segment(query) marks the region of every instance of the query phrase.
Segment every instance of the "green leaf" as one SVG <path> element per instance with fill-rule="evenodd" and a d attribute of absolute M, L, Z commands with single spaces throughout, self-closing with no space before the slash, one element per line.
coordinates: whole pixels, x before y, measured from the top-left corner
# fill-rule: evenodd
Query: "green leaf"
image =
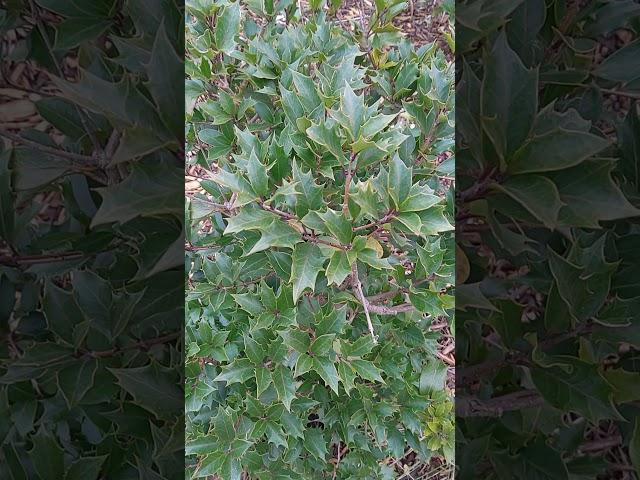
<path fill-rule="evenodd" d="M 326 334 L 318 337 L 314 340 L 310 347 L 309 352 L 314 355 L 323 356 L 327 355 L 332 349 L 332 345 L 335 338 L 335 334 Z"/>
<path fill-rule="evenodd" d="M 505 182 L 501 184 L 495 184 L 496 188 L 504 192 L 519 203 L 538 219 L 542 221 L 544 225 L 551 229 L 557 225 L 559 212 L 563 205 L 558 190 L 553 182 L 547 178 L 539 175 L 520 175 L 510 178 Z M 544 202 L 538 201 L 542 198 L 546 198 Z"/>
<path fill-rule="evenodd" d="M 119 385 L 132 396 L 136 404 L 152 413 L 159 418 L 166 418 L 174 415 L 183 409 L 184 399 L 184 394 L 181 389 L 166 371 L 155 365 L 148 365 L 143 367 L 113 368 L 108 369 L 117 379 Z"/>
<path fill-rule="evenodd" d="M 156 104 L 159 108 L 161 118 L 178 139 L 184 134 L 184 115 L 182 102 L 176 102 L 175 98 L 180 97 L 182 86 L 184 70 L 182 55 L 178 56 L 174 47 L 167 35 L 165 24 L 161 23 L 157 32 L 151 53 L 151 58 L 146 68 L 149 80 L 146 84 L 150 91 Z"/>
<path fill-rule="evenodd" d="M 315 288 L 316 279 L 323 266 L 325 260 L 321 253 L 320 249 L 315 245 L 310 243 L 302 243 L 295 246 L 292 257 L 292 265 L 290 282 L 293 284 L 293 301 L 297 302 L 304 290 L 308 288 L 313 292 Z"/>
<path fill-rule="evenodd" d="M 579 164 L 588 158 L 596 154 L 608 146 L 608 141 L 601 137 L 586 132 L 570 131 L 562 129 L 556 129 L 544 134 L 533 137 L 517 150 L 508 164 L 508 171 L 513 174 L 519 174 L 537 172 L 545 172 L 565 169 Z"/>
<path fill-rule="evenodd" d="M 571 367 L 571 371 L 555 366 L 548 368 L 532 368 L 532 378 L 535 385 L 548 403 L 564 411 L 574 411 L 584 416 L 593 422 L 597 422 L 603 419 L 620 419 L 621 417 L 611 402 L 612 388 L 597 371 L 597 367 L 581 361 L 573 357 L 562 357 L 562 362 Z"/>
<path fill-rule="evenodd" d="M 385 115 L 387 114 L 380 114 L 371 117 L 366 121 L 362 128 L 362 137 L 367 138 L 371 138 L 386 128 L 399 114 Z"/>
<path fill-rule="evenodd" d="M 213 420 L 213 431 L 218 438 L 220 442 L 227 444 L 231 442 L 236 438 L 236 434 L 233 416 L 230 411 L 223 408 L 219 408 L 218 413 Z"/>
<path fill-rule="evenodd" d="M 223 157 L 230 153 L 233 147 L 233 142 L 222 133 L 213 129 L 203 129 L 198 134 L 199 139 L 211 147 L 206 150 L 210 159 L 215 160 L 221 157 Z"/>
<path fill-rule="evenodd" d="M 112 289 L 110 284 L 101 277 L 90 271 L 79 271 L 74 273 L 74 297 L 84 316 L 90 320 L 92 326 L 109 338 L 111 338 L 112 332 L 112 323 L 111 310 L 113 303 Z"/>
<path fill-rule="evenodd" d="M 280 420 L 284 428 L 287 433 L 295 438 L 304 439 L 304 433 L 305 429 L 302 421 L 299 416 L 292 414 L 288 412 L 283 412 L 281 416 Z"/>
<path fill-rule="evenodd" d="M 328 358 L 324 357 L 313 357 L 313 368 L 320 376 L 324 380 L 325 384 L 331 388 L 338 395 L 338 376 L 336 368 L 333 362 Z"/>
<path fill-rule="evenodd" d="M 49 329 L 61 338 L 68 342 L 72 341 L 74 328 L 79 323 L 86 320 L 76 301 L 72 292 L 64 290 L 58 287 L 52 281 L 47 281 L 45 284 L 44 296 L 42 305 Z"/>
<path fill-rule="evenodd" d="M 232 294 L 234 301 L 244 310 L 252 315 L 256 316 L 263 312 L 264 308 L 259 298 L 256 294 L 244 293 L 246 294 Z"/>
<path fill-rule="evenodd" d="M 408 229 L 412 233 L 416 235 L 421 235 L 422 223 L 421 218 L 416 214 L 412 212 L 406 212 L 398 214 L 393 221 L 399 223 Z"/>
<path fill-rule="evenodd" d="M 302 241 L 302 239 L 298 231 L 293 228 L 279 219 L 276 219 L 265 228 L 260 230 L 261 234 L 260 238 L 253 246 L 247 254 L 248 255 L 275 247 L 292 248 L 297 244 Z"/>
<path fill-rule="evenodd" d="M 350 363 L 355 372 L 361 377 L 367 380 L 378 382 L 385 383 L 380 374 L 381 372 L 372 362 L 364 360 L 358 359 L 353 359 Z"/>
<path fill-rule="evenodd" d="M 304 353 L 308 352 L 310 344 L 310 340 L 309 335 L 305 332 L 298 330 L 286 330 L 278 333 L 283 338 L 285 345 L 292 348 L 300 353 Z"/>
<path fill-rule="evenodd" d="M 375 345 L 370 335 L 362 336 L 347 348 L 344 353 L 350 357 L 361 357 L 366 355 L 371 352 Z"/>
<path fill-rule="evenodd" d="M 440 391 L 444 388 L 447 372 L 447 368 L 442 362 L 434 361 L 429 361 L 423 368 L 420 375 L 419 385 L 421 394 L 427 394 L 430 392 L 436 392 Z"/>
<path fill-rule="evenodd" d="M 259 397 L 263 392 L 267 390 L 269 386 L 273 383 L 273 379 L 271 373 L 267 368 L 263 367 L 257 367 L 255 373 L 257 388 L 256 395 Z"/>
<path fill-rule="evenodd" d="M 304 434 L 304 441 L 303 443 L 306 450 L 319 460 L 324 461 L 327 454 L 327 444 L 325 440 L 321 429 L 315 428 L 308 428 Z"/>
<path fill-rule="evenodd" d="M 291 403 L 296 395 L 296 388 L 291 370 L 288 368 L 282 366 L 278 366 L 273 373 L 273 382 L 279 399 L 284 405 L 287 411 L 291 411 Z"/>
<path fill-rule="evenodd" d="M 310 211 L 317 211 L 321 210 L 324 204 L 323 197 L 323 189 L 316 184 L 311 172 L 304 173 L 298 165 L 294 162 L 293 169 L 293 179 L 296 184 L 296 189 L 301 194 L 296 197 L 295 211 L 298 218 L 302 218 Z"/>
<path fill-rule="evenodd" d="M 406 166 L 399 156 L 395 155 L 392 159 L 388 177 L 388 191 L 391 198 L 392 198 L 397 209 L 400 209 L 400 207 L 410 194 L 412 173 L 410 168 Z"/>
<path fill-rule="evenodd" d="M 319 124 L 313 124 L 308 128 L 306 130 L 307 135 L 315 142 L 323 146 L 340 161 L 343 161 L 345 155 L 343 151 L 342 152 L 341 140 L 338 136 L 335 128 L 330 127 L 325 123 L 321 123 Z"/>
<path fill-rule="evenodd" d="M 483 125 L 498 153 L 503 158 L 507 158 L 518 149 L 529 133 L 538 107 L 538 70 L 530 70 L 525 67 L 520 59 L 508 44 L 506 34 L 502 30 L 492 45 L 491 51 L 486 59 L 485 72 L 481 94 Z"/>
<path fill-rule="evenodd" d="M 254 366 L 249 359 L 237 359 L 223 368 L 223 372 L 218 375 L 213 381 L 223 381 L 228 384 L 239 383 L 243 383 L 254 375 Z"/>
<path fill-rule="evenodd" d="M 351 267 L 346 253 L 342 250 L 336 250 L 333 253 L 326 270 L 326 274 L 328 285 L 334 284 L 338 286 L 342 284 L 347 277 L 351 274 Z"/>
<path fill-rule="evenodd" d="M 614 165 L 608 161 L 596 159 L 586 161 L 573 168 L 553 173 L 549 176 L 556 185 L 559 191 L 561 200 L 566 204 L 560 211 L 560 222 L 566 225 L 599 228 L 599 221 L 614 220 L 640 215 L 640 211 L 627 200 L 618 186 L 612 181 L 611 174 Z"/>
<path fill-rule="evenodd" d="M 606 370 L 603 374 L 605 379 L 614 388 L 614 401 L 618 404 L 622 404 L 640 400 L 640 383 L 637 381 L 640 380 L 640 373 L 627 371 L 623 369 L 613 369 L 611 370 Z"/>
<path fill-rule="evenodd" d="M 435 205 L 442 202 L 442 199 L 436 195 L 433 195 L 433 191 L 429 187 L 418 184 L 412 185 L 408 196 L 401 205 L 399 210 L 402 212 L 413 212 L 426 210 Z"/>
<path fill-rule="evenodd" d="M 267 172 L 267 167 L 259 161 L 254 151 L 252 151 L 248 162 L 247 163 L 247 175 L 255 193 L 260 196 L 265 196 L 269 191 L 269 178 Z"/>
<path fill-rule="evenodd" d="M 348 129 L 352 139 L 356 140 L 360 135 L 360 130 L 364 123 L 365 108 L 364 95 L 357 96 L 347 81 L 344 88 L 343 93 L 340 99 L 340 107 L 348 122 Z"/>
<path fill-rule="evenodd" d="M 215 43 L 217 48 L 224 53 L 229 54 L 235 49 L 236 41 L 235 37 L 239 34 L 241 17 L 240 2 L 235 2 L 224 7 L 221 14 L 217 18 L 214 35 Z"/>
<path fill-rule="evenodd" d="M 29 454 L 34 467 L 40 478 L 64 478 L 65 469 L 64 462 L 64 451 L 60 446 L 53 435 L 42 425 L 36 434 L 31 437 L 33 443 L 33 447 Z"/>
<path fill-rule="evenodd" d="M 92 18 L 88 22 L 86 17 L 81 18 L 67 18 L 58 24 L 56 30 L 56 40 L 54 45 L 55 49 L 62 51 L 71 49 L 77 47 L 98 37 L 111 26 L 112 22 L 108 19 Z"/>
<path fill-rule="evenodd" d="M 303 352 L 298 358 L 296 362 L 294 376 L 297 377 L 305 374 L 313 369 L 313 358 Z"/>
<path fill-rule="evenodd" d="M 165 214 L 182 215 L 184 208 L 180 202 L 177 188 L 178 182 L 183 176 L 181 169 L 164 162 L 145 163 L 137 162 L 132 167 L 132 173 L 121 183 L 105 188 L 96 189 L 103 199 L 101 206 L 91 222 L 91 228 L 108 223 L 117 222 L 122 224 L 135 217 Z"/>
<path fill-rule="evenodd" d="M 58 372 L 58 386 L 70 409 L 77 406 L 85 395 L 94 385 L 95 376 L 98 365 L 96 359 L 86 359 L 79 362 L 81 366 L 74 365 L 66 368 Z"/>
<path fill-rule="evenodd" d="M 594 71 L 594 75 L 598 77 L 616 82 L 628 83 L 640 78 L 640 68 L 634 60 L 640 55 L 640 40 L 636 40 L 615 51 L 615 52 L 605 59 Z"/>
<path fill-rule="evenodd" d="M 236 215 L 227 219 L 227 226 L 224 231 L 225 235 L 236 233 L 246 230 L 255 230 L 259 231 L 267 229 L 273 222 L 278 220 L 278 217 L 274 214 L 258 208 L 244 208 Z"/>
<path fill-rule="evenodd" d="M 322 100 L 318 94 L 313 80 L 309 77 L 297 72 L 293 71 L 291 72 L 294 84 L 300 95 L 299 96 L 300 101 L 307 112 L 312 112 L 322 104 Z"/>
<path fill-rule="evenodd" d="M 229 451 L 229 456 L 231 459 L 238 460 L 242 458 L 246 452 L 254 444 L 248 440 L 240 439 L 235 439 L 231 445 Z"/>
<path fill-rule="evenodd" d="M 576 319 L 585 320 L 595 315 L 603 305 L 609 292 L 611 278 L 616 264 L 605 264 L 604 256 L 600 259 L 603 267 L 592 273 L 576 265 L 549 249 L 549 265 L 560 295 L 565 302 Z"/>
<path fill-rule="evenodd" d="M 65 480 L 98 480 L 102 467 L 108 455 L 102 455 L 100 456 L 79 458 L 72 463 L 66 473 Z"/>
<path fill-rule="evenodd" d="M 282 97 L 282 107 L 290 123 L 295 124 L 297 119 L 304 117 L 304 108 L 300 101 L 299 96 L 288 90 L 280 84 L 280 89 Z"/>
<path fill-rule="evenodd" d="M 259 343 L 249 336 L 245 334 L 244 338 L 245 352 L 248 358 L 256 365 L 260 365 L 265 357 L 265 353 L 264 350 Z"/>
<path fill-rule="evenodd" d="M 337 238 L 342 245 L 349 245 L 353 237 L 353 232 L 351 223 L 347 220 L 343 214 L 328 208 L 327 211 L 319 215 L 329 233 Z"/>
<path fill-rule="evenodd" d="M 343 384 L 346 393 L 349 394 L 350 391 L 355 388 L 355 384 L 356 374 L 351 366 L 347 363 L 342 361 L 338 363 L 337 370 L 339 377 L 339 379 Z"/>

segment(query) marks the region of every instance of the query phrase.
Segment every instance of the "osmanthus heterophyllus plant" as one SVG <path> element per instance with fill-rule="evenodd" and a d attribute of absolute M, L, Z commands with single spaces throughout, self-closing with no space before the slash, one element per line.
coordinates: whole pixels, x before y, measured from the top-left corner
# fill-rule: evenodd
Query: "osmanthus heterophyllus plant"
<path fill-rule="evenodd" d="M 452 434 L 443 417 L 451 421 L 445 389 L 446 366 L 435 356 L 439 334 L 428 330 L 433 318 L 451 315 L 454 252 L 451 233 L 452 197 L 446 194 L 440 177 L 450 175 L 453 166 L 452 67 L 433 44 L 416 50 L 396 32 L 389 20 L 402 9 L 401 4 L 380 2 L 369 32 L 358 39 L 319 12 L 300 22 L 296 3 L 190 2 L 187 18 L 187 142 L 193 155 L 189 172 L 201 185 L 187 197 L 186 390 L 188 475 L 193 477 L 250 478 L 394 478 L 392 459 L 401 459 L 409 447 L 425 462 L 434 454 L 452 456 Z"/>
<path fill-rule="evenodd" d="M 460 76 L 456 93 L 459 117 L 456 230 L 459 248 L 456 306 L 459 310 L 456 337 L 457 449 L 461 479 L 486 478 L 631 478 L 640 467 L 639 371 L 638 284 L 638 137 L 638 23 L 640 7 L 636 2 L 572 2 L 539 0 L 523 2 L 464 1 L 457 10 Z"/>
<path fill-rule="evenodd" d="M 0 352 L 0 479 L 127 480 L 142 478 L 174 478 L 183 474 L 184 444 L 182 322 L 183 291 L 182 218 L 183 147 L 182 90 L 183 11 L 172 1 L 104 0 L 85 2 L 33 0 L 0 2 Z"/>

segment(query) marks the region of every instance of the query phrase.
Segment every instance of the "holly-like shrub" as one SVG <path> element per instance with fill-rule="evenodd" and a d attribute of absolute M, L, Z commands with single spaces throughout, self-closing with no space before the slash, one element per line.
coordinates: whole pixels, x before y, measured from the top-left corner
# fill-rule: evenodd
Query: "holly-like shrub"
<path fill-rule="evenodd" d="M 392 463 L 411 448 L 425 462 L 434 454 L 451 456 L 451 428 L 438 414 L 450 419 L 452 409 L 434 405 L 445 397 L 446 366 L 436 355 L 440 333 L 429 328 L 433 321 L 451 315 L 454 254 L 452 243 L 450 176 L 453 169 L 452 65 L 434 43 L 415 49 L 390 22 L 406 5 L 379 1 L 365 31 L 351 32 L 328 18 L 322 8 L 304 21 L 295 3 L 253 2 L 192 2 L 187 14 L 187 147 L 191 152 L 189 172 L 200 184 L 187 183 L 186 397 L 188 474 L 194 477 L 277 479 L 343 478 L 394 478 Z"/>

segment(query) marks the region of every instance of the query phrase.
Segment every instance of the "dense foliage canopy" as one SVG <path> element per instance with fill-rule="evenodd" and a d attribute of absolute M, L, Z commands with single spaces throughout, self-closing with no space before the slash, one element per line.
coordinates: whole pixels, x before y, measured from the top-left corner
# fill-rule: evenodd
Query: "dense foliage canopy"
<path fill-rule="evenodd" d="M 216 474 L 225 480 L 238 479 L 244 471 L 251 478 L 303 479 L 327 477 L 346 479 L 395 478 L 389 459 L 400 459 L 409 447 L 425 462 L 434 454 L 452 456 L 453 428 L 449 398 L 445 389 L 446 367 L 436 356 L 438 333 L 428 329 L 433 320 L 451 315 L 454 262 L 451 191 L 446 188 L 453 170 L 453 66 L 434 43 L 415 50 L 390 22 L 406 5 L 400 2 L 379 1 L 365 31 L 352 32 L 332 20 L 332 12 L 319 3 L 301 19 L 296 2 L 189 1 L 187 20 L 187 142 L 192 154 L 190 172 L 200 183 L 188 196 L 187 207 L 186 393 L 188 470 L 194 478 Z"/>
<path fill-rule="evenodd" d="M 183 301 L 182 164 L 179 152 L 183 149 L 182 94 L 182 13 L 172 1 L 101 1 L 83 2 L 41 0 L 0 3 L 1 70 L 0 87 L 0 353 L 0 479 L 130 480 L 142 478 L 175 478 L 183 475 L 182 310 Z"/>
<path fill-rule="evenodd" d="M 456 305 L 458 310 L 457 354 L 457 456 L 461 467 L 460 478 L 534 478 L 545 479 L 618 478 L 640 468 L 640 401 L 638 250 L 640 120 L 635 99 L 639 98 L 638 39 L 640 5 L 633 1 L 577 2 L 534 0 L 506 2 L 461 2 L 457 11 L 460 78 L 456 94 L 459 116 L 456 239 L 459 246 Z"/>

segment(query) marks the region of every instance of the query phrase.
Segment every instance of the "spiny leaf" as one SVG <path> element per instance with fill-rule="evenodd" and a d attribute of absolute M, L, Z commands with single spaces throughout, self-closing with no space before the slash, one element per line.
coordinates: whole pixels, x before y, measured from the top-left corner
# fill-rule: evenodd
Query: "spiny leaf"
<path fill-rule="evenodd" d="M 305 289 L 309 288 L 314 291 L 317 276 L 322 269 L 325 259 L 317 246 L 310 243 L 302 243 L 295 246 L 292 258 L 292 265 L 290 282 L 293 284 L 293 298 L 296 303 Z"/>

